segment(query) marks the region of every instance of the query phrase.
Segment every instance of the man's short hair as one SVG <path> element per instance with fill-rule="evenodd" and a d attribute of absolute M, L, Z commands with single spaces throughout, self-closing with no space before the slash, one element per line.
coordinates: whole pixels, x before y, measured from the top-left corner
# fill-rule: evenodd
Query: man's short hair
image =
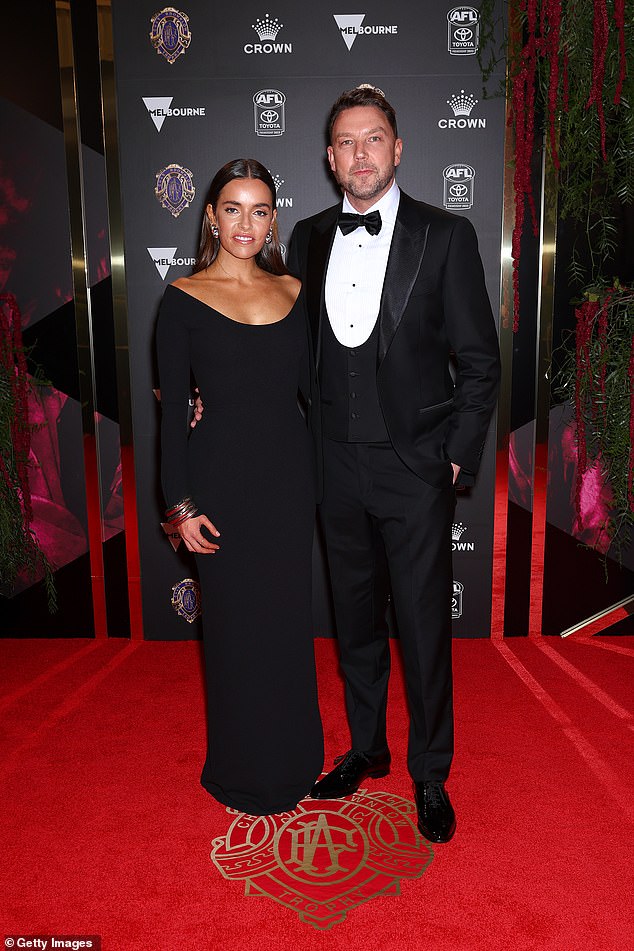
<path fill-rule="evenodd" d="M 396 116 L 395 111 L 381 90 L 367 83 L 350 90 L 343 92 L 332 106 L 328 120 L 328 140 L 332 144 L 332 131 L 335 122 L 340 113 L 348 109 L 360 106 L 364 107 L 371 106 L 379 109 L 385 114 L 396 139 L 398 136 Z"/>

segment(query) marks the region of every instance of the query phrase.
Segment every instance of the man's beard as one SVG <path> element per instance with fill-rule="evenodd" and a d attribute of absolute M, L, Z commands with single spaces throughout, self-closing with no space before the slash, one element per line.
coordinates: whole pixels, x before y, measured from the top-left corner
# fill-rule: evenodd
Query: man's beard
<path fill-rule="evenodd" d="M 394 168 L 381 174 L 376 169 L 376 177 L 359 180 L 354 177 L 354 173 L 350 174 L 348 179 L 339 181 L 340 186 L 350 195 L 355 198 L 366 201 L 370 200 L 385 190 L 391 182 L 394 176 Z"/>

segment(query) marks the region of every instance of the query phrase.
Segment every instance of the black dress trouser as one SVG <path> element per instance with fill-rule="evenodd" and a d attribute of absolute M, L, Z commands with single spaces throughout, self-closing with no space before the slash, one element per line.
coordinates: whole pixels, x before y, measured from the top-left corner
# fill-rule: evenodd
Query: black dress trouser
<path fill-rule="evenodd" d="M 386 712 L 390 657 L 380 576 L 377 566 L 376 531 L 383 538 L 403 657 L 410 716 L 408 767 L 414 781 L 447 779 L 453 753 L 453 723 L 451 634 L 452 561 L 451 554 L 451 525 L 455 508 L 455 492 L 451 484 L 440 490 L 429 485 L 407 468 L 389 443 L 345 443 L 324 438 L 324 495 L 319 514 L 326 540 L 342 668 L 346 684 L 346 701 L 353 748 L 373 755 L 387 752 Z"/>

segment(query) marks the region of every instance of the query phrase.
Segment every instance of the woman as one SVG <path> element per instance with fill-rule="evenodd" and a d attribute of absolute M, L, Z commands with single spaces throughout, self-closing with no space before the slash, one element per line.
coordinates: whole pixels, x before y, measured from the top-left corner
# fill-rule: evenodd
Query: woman
<path fill-rule="evenodd" d="M 274 181 L 258 161 L 237 159 L 220 168 L 210 186 L 195 273 L 167 287 L 160 309 L 157 333 L 162 409 L 162 479 L 168 517 L 197 559 L 202 592 L 204 641 L 208 704 L 208 748 L 201 783 L 221 803 L 256 816 L 292 810 L 309 791 L 323 764 L 323 739 L 318 710 L 311 624 L 311 559 L 315 500 L 312 452 L 307 427 L 297 404 L 298 388 L 305 388 L 309 373 L 308 335 L 298 282 L 283 264 L 277 237 Z M 185 414 L 192 373 L 205 399 L 205 417 L 188 438 Z"/>

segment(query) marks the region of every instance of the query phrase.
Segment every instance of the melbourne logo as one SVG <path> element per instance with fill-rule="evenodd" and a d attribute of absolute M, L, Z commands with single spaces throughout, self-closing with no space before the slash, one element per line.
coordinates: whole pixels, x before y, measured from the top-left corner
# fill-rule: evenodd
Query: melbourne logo
<path fill-rule="evenodd" d="M 167 7 L 152 16 L 150 38 L 151 42 L 158 54 L 163 56 L 172 65 L 180 55 L 185 53 L 191 43 L 191 34 L 189 28 L 189 19 L 187 15 L 172 7 Z"/>
<path fill-rule="evenodd" d="M 156 185 L 154 192 L 160 203 L 162 208 L 166 208 L 176 219 L 185 208 L 189 208 L 189 203 L 194 200 L 195 190 L 193 176 L 189 169 L 181 165 L 168 165 L 156 174 Z"/>
<path fill-rule="evenodd" d="M 441 118 L 438 122 L 439 129 L 459 129 L 486 128 L 486 118 L 478 117 L 472 117 L 471 114 L 478 101 L 472 93 L 466 94 L 462 88 L 459 94 L 454 94 L 446 101 L 453 112 L 453 118 Z"/>
<path fill-rule="evenodd" d="M 448 52 L 452 55 L 476 55 L 479 46 L 480 16 L 479 12 L 476 8 L 469 6 L 456 6 L 447 13 L 448 27 Z"/>
<path fill-rule="evenodd" d="M 462 615 L 463 611 L 463 598 L 464 586 L 461 582 L 453 580 L 452 606 L 451 604 L 452 612 L 452 619 L 455 620 L 459 619 Z"/>
<path fill-rule="evenodd" d="M 174 551 L 177 551 L 182 539 L 178 531 L 169 523 L 165 522 L 161 522 L 161 526 L 166 535 L 167 536 Z"/>
<path fill-rule="evenodd" d="M 461 522 L 456 522 L 452 524 L 452 529 L 451 533 L 452 537 L 452 551 L 475 551 L 475 543 L 468 541 L 461 541 L 462 535 L 467 531 L 467 526 Z"/>
<path fill-rule="evenodd" d="M 366 14 L 358 14 L 340 15 L 332 14 L 335 20 L 347 49 L 350 51 L 358 35 L 375 35 L 398 34 L 398 25 L 363 25 Z"/>
<path fill-rule="evenodd" d="M 258 35 L 260 42 L 253 42 L 245 44 L 243 48 L 245 53 L 250 54 L 287 54 L 292 53 L 292 43 L 284 42 L 275 42 L 278 34 L 284 25 L 276 18 L 271 19 L 267 12 L 264 19 L 258 19 L 252 24 L 252 28 Z"/>
<path fill-rule="evenodd" d="M 475 171 L 470 165 L 462 164 L 454 164 L 445 168 L 443 172 L 444 184 L 444 194 L 443 203 L 445 208 L 455 210 L 466 210 L 471 208 L 473 204 L 473 190 L 475 175 Z"/>
<path fill-rule="evenodd" d="M 361 791 L 345 800 L 303 800 L 293 812 L 259 817 L 239 814 L 234 820 L 226 836 L 214 840 L 211 859 L 226 879 L 245 882 L 245 894 L 268 897 L 298 914 L 301 921 L 323 931 L 344 920 L 351 910 L 373 898 L 385 894 L 398 895 L 400 878 L 420 878 L 433 857 L 433 851 L 416 829 L 416 811 L 413 803 L 398 796 L 380 792 L 369 795 Z"/>
<path fill-rule="evenodd" d="M 274 89 L 264 89 L 257 92 L 253 97 L 255 125 L 255 133 L 260 136 L 281 136 L 285 131 L 285 107 L 286 97 L 281 91 Z"/>
<path fill-rule="evenodd" d="M 176 117 L 180 118 L 198 116 L 205 116 L 205 107 L 201 106 L 193 107 L 180 107 L 170 108 L 174 97 L 142 97 L 145 106 L 157 130 L 159 133 L 167 117 Z"/>
<path fill-rule="evenodd" d="M 177 247 L 170 248 L 146 248 L 162 280 L 164 281 L 171 266 L 183 266 L 190 267 L 194 265 L 196 261 L 196 257 L 176 257 Z"/>

